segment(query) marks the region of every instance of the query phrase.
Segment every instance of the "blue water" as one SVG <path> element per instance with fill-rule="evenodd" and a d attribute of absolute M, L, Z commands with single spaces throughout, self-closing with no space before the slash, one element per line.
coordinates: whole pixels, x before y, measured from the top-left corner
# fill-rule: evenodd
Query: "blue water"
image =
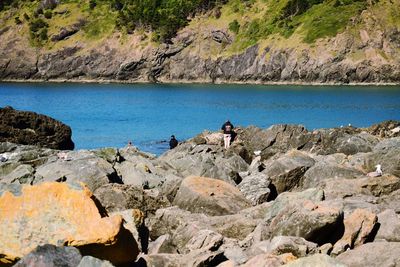
<path fill-rule="evenodd" d="M 309 129 L 333 127 L 351 124 L 360 128 L 389 119 L 400 120 L 400 86 L 269 86 L 247 85 L 171 85 L 113 84 L 0 83 L 0 108 L 9 105 L 16 109 L 33 111 L 47 115 L 62 121 L 71 127 L 76 148 L 124 147 L 130 139 L 141 150 L 159 154 L 167 149 L 167 143 L 162 141 L 168 140 L 171 134 L 175 134 L 179 141 L 192 137 L 206 129 L 211 130 L 218 130 L 226 119 L 230 119 L 233 124 L 242 126 L 255 125 L 263 128 L 279 123 L 302 124 Z"/>

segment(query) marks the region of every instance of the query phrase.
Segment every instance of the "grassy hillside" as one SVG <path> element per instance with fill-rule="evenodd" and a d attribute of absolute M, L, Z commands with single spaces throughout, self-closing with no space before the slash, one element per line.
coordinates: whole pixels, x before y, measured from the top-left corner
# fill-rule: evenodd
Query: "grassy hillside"
<path fill-rule="evenodd" d="M 73 0 L 2 0 L 0 6 L 0 30 L 5 27 L 18 27 L 20 34 L 28 36 L 32 46 L 42 46 L 49 49 L 61 47 L 72 42 L 82 41 L 90 43 L 106 38 L 117 32 L 123 37 L 132 34 L 141 35 L 143 42 L 167 42 L 175 35 L 177 31 L 185 27 L 196 29 L 207 26 L 228 29 L 230 35 L 234 37 L 232 42 L 227 49 L 231 51 L 240 51 L 254 44 L 273 39 L 288 40 L 301 44 L 312 45 L 320 39 L 334 36 L 342 31 L 355 32 L 361 27 L 365 27 L 359 15 L 365 10 L 371 12 L 378 23 L 384 27 L 393 27 L 400 28 L 400 0 L 394 0 L 243 0 L 138 0 L 87 0 L 83 1 Z M 60 33 L 62 29 L 73 29 L 78 27 L 78 31 L 61 42 L 51 41 L 51 37 Z"/>

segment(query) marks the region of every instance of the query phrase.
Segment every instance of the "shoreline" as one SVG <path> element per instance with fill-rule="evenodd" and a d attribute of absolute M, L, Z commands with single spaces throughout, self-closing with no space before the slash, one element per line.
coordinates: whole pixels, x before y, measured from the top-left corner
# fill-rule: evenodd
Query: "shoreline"
<path fill-rule="evenodd" d="M 194 84 L 233 85 L 264 85 L 268 86 L 275 85 L 306 86 L 400 86 L 400 83 L 390 82 L 373 82 L 375 83 L 367 82 L 366 83 L 360 82 L 352 82 L 348 83 L 332 82 L 300 82 L 298 81 L 294 82 L 286 81 L 274 82 L 270 81 L 270 82 L 253 81 L 249 82 L 233 81 L 218 81 L 214 82 L 207 80 L 177 80 L 161 81 L 153 82 L 142 80 L 120 80 L 92 79 L 0 79 L 0 83 L 65 83 L 100 84 L 178 84 L 176 85 L 183 84 L 181 85 L 190 84 Z"/>

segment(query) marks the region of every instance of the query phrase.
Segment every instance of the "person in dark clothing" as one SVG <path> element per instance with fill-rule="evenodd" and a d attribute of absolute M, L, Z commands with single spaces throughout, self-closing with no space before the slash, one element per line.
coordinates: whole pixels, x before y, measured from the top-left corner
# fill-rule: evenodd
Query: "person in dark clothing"
<path fill-rule="evenodd" d="M 170 149 L 171 149 L 175 148 L 178 144 L 178 140 L 176 139 L 174 135 L 172 135 L 170 140 L 169 143 Z"/>
<path fill-rule="evenodd" d="M 221 130 L 223 130 L 224 136 L 224 146 L 227 150 L 230 146 L 230 145 L 233 132 L 234 133 L 233 129 L 234 127 L 230 121 L 228 120 L 222 125 Z"/>

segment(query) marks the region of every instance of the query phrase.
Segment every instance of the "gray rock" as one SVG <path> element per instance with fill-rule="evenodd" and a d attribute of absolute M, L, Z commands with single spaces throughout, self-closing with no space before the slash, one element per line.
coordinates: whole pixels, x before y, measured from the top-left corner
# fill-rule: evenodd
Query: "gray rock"
<path fill-rule="evenodd" d="M 275 186 L 277 192 L 280 193 L 290 190 L 299 186 L 301 183 L 302 178 L 304 174 L 310 167 L 314 165 L 315 161 L 310 157 L 304 153 L 299 151 L 293 150 L 275 160 L 265 163 L 265 169 L 263 172 L 271 179 L 271 183 Z"/>
<path fill-rule="evenodd" d="M 179 145 L 178 147 L 162 155 L 159 160 L 166 163 L 171 167 L 175 169 L 181 177 L 186 177 L 191 175 L 202 176 L 223 180 L 233 184 L 238 183 L 238 173 L 248 169 L 248 164 L 238 154 L 232 154 L 226 157 L 224 156 L 224 152 L 221 147 L 217 147 L 209 145 L 195 145 L 188 143 Z"/>
<path fill-rule="evenodd" d="M 391 266 L 396 266 L 400 265 L 400 259 L 398 256 L 400 253 L 400 243 L 396 242 L 374 242 L 372 243 L 367 243 L 354 249 L 355 250 L 349 250 L 339 255 L 336 259 L 346 265 L 354 267 L 358 267 L 365 266 L 365 263 L 368 263 L 368 266 L 374 267 Z"/>
<path fill-rule="evenodd" d="M 303 202 L 305 200 L 309 200 L 315 202 L 322 201 L 324 198 L 324 191 L 319 189 L 314 188 L 310 188 L 301 192 L 286 192 L 279 194 L 277 198 L 272 202 L 271 206 L 269 206 L 265 214 L 265 220 L 268 221 L 272 220 L 279 212 L 289 205 L 293 203 L 299 202 Z"/>
<path fill-rule="evenodd" d="M 265 130 L 260 129 L 255 127 L 249 127 L 243 130 L 243 133 L 241 133 L 242 138 L 247 146 L 253 151 L 262 151 L 261 154 L 263 160 L 269 158 L 274 155 L 278 153 L 285 153 L 292 149 L 299 149 L 305 146 L 310 141 L 312 137 L 312 133 L 308 132 L 304 126 L 298 125 L 274 125 Z"/>
<path fill-rule="evenodd" d="M 12 165 L 16 165 L 15 169 L 14 169 L 10 172 L 8 174 L 4 174 L 4 165 L 7 165 L 5 164 L 0 164 L 0 181 L 4 183 L 15 183 L 24 184 L 29 183 L 33 181 L 34 175 L 34 169 L 32 166 L 25 164 L 20 165 L 16 164 L 10 164 Z"/>
<path fill-rule="evenodd" d="M 118 178 L 111 164 L 104 160 L 98 157 L 92 152 L 81 150 L 83 151 L 69 152 L 67 155 L 68 160 L 64 160 L 60 159 L 53 162 L 49 162 L 43 165 L 39 166 L 36 170 L 34 184 L 46 181 L 57 181 L 77 183 L 78 182 L 82 182 L 86 184 L 92 192 L 103 185 L 113 181 L 118 181 Z"/>
<path fill-rule="evenodd" d="M 202 230 L 201 230 L 188 241 L 184 247 L 180 252 L 186 254 L 199 249 L 205 249 L 213 251 L 217 250 L 222 244 L 223 242 L 223 236 L 220 234 L 210 230 L 204 229 Z"/>
<path fill-rule="evenodd" d="M 230 184 L 220 180 L 211 178 L 190 176 L 184 179 L 182 182 L 174 200 L 173 204 L 178 206 L 183 209 L 196 213 L 202 213 L 210 215 L 221 215 L 234 214 L 241 210 L 250 206 L 249 202 L 238 189 Z"/>
<path fill-rule="evenodd" d="M 372 152 L 366 155 L 365 162 L 365 168 L 368 172 L 375 171 L 375 167 L 377 164 L 381 164 L 383 173 L 387 173 L 395 175 L 400 178 L 400 137 L 395 137 L 397 138 L 392 138 L 382 141 L 375 146 Z"/>
<path fill-rule="evenodd" d="M 254 206 L 263 203 L 267 201 L 271 191 L 269 188 L 271 182 L 265 174 L 261 173 L 256 173 L 251 175 L 244 178 L 238 186 L 239 189 L 244 195 Z"/>
<path fill-rule="evenodd" d="M 378 220 L 379 226 L 378 231 L 375 237 L 375 240 L 385 240 L 391 242 L 400 242 L 400 215 L 395 213 L 395 211 L 390 209 L 388 209 L 378 214 Z"/>
<path fill-rule="evenodd" d="M 153 254 L 170 253 L 176 253 L 176 249 L 171 245 L 171 238 L 169 234 L 166 234 L 159 237 L 155 240 L 149 244 L 148 253 L 149 255 Z"/>
<path fill-rule="evenodd" d="M 304 257 L 310 254 L 314 254 L 318 252 L 318 246 L 316 243 L 310 242 L 301 237 L 285 236 L 276 236 L 270 240 L 264 241 L 257 243 L 252 246 L 252 254 L 254 255 L 263 253 L 267 253 L 275 255 L 279 255 L 287 253 L 292 253 L 296 258 Z"/>
<path fill-rule="evenodd" d="M 330 267 L 346 267 L 347 265 L 341 263 L 339 260 L 335 259 L 323 254 L 316 254 L 311 256 L 298 259 L 287 264 L 284 266 L 291 267 L 298 267 L 309 266 Z"/>
<path fill-rule="evenodd" d="M 20 196 L 22 193 L 21 188 L 22 190 L 22 185 L 20 184 L 15 183 L 13 184 L 8 184 L 0 182 L 0 197 L 2 196 L 4 192 L 8 192 L 7 191 L 11 193 L 15 196 Z"/>
<path fill-rule="evenodd" d="M 400 200 L 400 190 L 397 190 L 393 192 L 389 195 L 383 196 L 379 199 L 378 207 L 379 205 L 380 210 L 391 209 L 393 209 L 396 213 L 400 213 L 400 207 L 398 204 Z"/>
<path fill-rule="evenodd" d="M 113 183 L 114 184 L 106 184 L 98 188 L 94 192 L 94 196 L 98 199 L 101 204 L 106 210 L 108 212 L 122 211 L 130 209 L 139 209 L 148 215 L 153 214 L 159 209 L 170 205 L 169 201 L 164 197 L 156 192 L 152 192 L 151 190 L 144 190 L 140 187 L 136 187 L 134 186 L 117 184 Z"/>
<path fill-rule="evenodd" d="M 329 242 L 331 238 L 333 238 L 332 234 L 343 218 L 343 212 L 338 208 L 329 206 L 323 202 L 316 204 L 308 200 L 288 205 L 277 214 L 271 221 L 268 227 L 271 237 L 280 235 L 289 236 L 296 236 L 305 238 L 306 240 L 321 244 Z"/>
<path fill-rule="evenodd" d="M 39 246 L 15 264 L 14 266 L 20 267 L 39 266 L 57 267 L 60 266 L 73 267 L 78 266 L 82 258 L 82 257 L 78 249 L 74 247 L 57 247 L 53 245 L 48 244 L 41 246 Z"/>
<path fill-rule="evenodd" d="M 160 177 L 152 173 L 150 166 L 149 168 L 150 163 L 146 164 L 142 162 L 137 162 L 125 161 L 121 163 L 113 166 L 117 172 L 118 176 L 120 176 L 123 183 L 127 185 L 131 185 L 135 186 L 153 188 L 163 183 L 163 179 Z"/>
<path fill-rule="evenodd" d="M 77 267 L 112 267 L 115 266 L 108 261 L 102 260 L 101 260 L 97 258 L 90 256 L 84 256 L 80 262 L 79 263 Z"/>
<path fill-rule="evenodd" d="M 306 171 L 302 180 L 302 188 L 316 187 L 321 185 L 325 179 L 339 179 L 337 178 L 353 179 L 362 176 L 363 174 L 362 172 L 353 168 L 342 166 L 333 162 L 330 162 L 326 160 L 320 160 L 316 164 Z"/>

